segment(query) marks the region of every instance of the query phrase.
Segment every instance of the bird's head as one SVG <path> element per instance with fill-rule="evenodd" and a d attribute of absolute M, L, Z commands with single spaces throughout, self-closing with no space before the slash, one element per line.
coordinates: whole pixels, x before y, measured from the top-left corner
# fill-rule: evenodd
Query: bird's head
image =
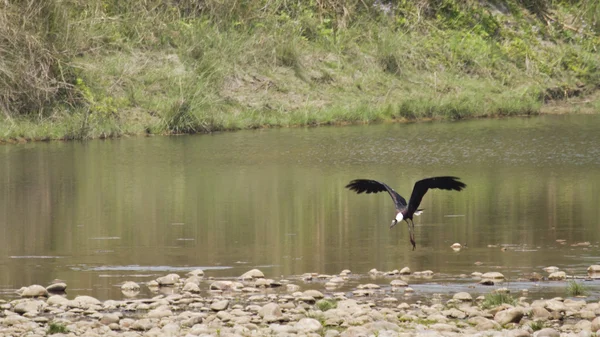
<path fill-rule="evenodd" d="M 403 214 L 400 212 L 398 212 L 396 216 L 392 221 L 390 228 L 394 227 L 395 225 L 403 220 Z"/>

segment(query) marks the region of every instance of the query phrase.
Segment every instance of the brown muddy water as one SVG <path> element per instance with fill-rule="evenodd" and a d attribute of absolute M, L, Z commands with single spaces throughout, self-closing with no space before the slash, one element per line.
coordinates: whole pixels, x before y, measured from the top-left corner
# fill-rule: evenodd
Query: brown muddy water
<path fill-rule="evenodd" d="M 85 294 L 102 299 L 122 299 L 119 284 L 128 280 L 143 283 L 172 272 L 182 275 L 192 269 L 203 268 L 207 276 L 232 278 L 257 267 L 269 278 L 294 277 L 309 272 L 336 274 L 347 268 L 357 275 L 349 285 L 368 282 L 389 286 L 389 277 L 371 278 L 366 275 L 372 267 L 384 272 L 409 266 L 412 271 L 433 270 L 433 278 L 411 278 L 409 282 L 418 295 L 463 290 L 489 292 L 469 276 L 473 272 L 501 271 L 510 281 L 504 284 L 515 289 L 528 288 L 541 296 L 564 295 L 565 283 L 524 281 L 532 272 L 548 275 L 542 268 L 553 265 L 573 276 L 584 277 L 588 266 L 600 262 L 600 115 L 564 115 L 540 117 L 404 124 L 263 130 L 176 137 L 133 138 L 104 141 L 38 143 L 0 146 L 0 298 L 15 298 L 14 289 L 33 284 L 47 285 L 56 278 L 67 282 L 69 295 Z M 388 194 L 357 195 L 343 188 L 353 178 L 369 178 L 385 181 L 408 200 L 415 180 L 436 175 L 458 175 L 468 186 L 463 192 L 431 191 L 423 198 L 424 215 L 415 218 L 417 249 L 412 252 L 405 223 L 388 229 L 395 212 Z M 600 294 L 600 281 L 586 282 L 593 296 Z M 456 252 L 449 247 L 456 242 L 468 246 Z M 323 288 L 317 281 L 309 286 Z"/>

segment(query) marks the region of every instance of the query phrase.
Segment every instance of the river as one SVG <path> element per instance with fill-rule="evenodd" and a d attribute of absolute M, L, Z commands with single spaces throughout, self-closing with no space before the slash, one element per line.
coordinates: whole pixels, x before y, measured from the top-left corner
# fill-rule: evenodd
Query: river
<path fill-rule="evenodd" d="M 171 137 L 139 137 L 81 142 L 44 142 L 0 146 L 0 298 L 13 298 L 15 289 L 32 284 L 48 285 L 54 278 L 67 282 L 69 294 L 87 294 L 102 299 L 121 298 L 119 283 L 130 280 L 142 283 L 173 271 L 181 275 L 194 268 L 203 268 L 209 277 L 235 277 L 255 267 L 274 279 L 311 272 L 335 274 L 346 268 L 365 275 L 372 267 L 384 271 L 409 267 L 414 271 L 432 270 L 448 283 L 462 280 L 473 271 L 500 271 L 509 279 L 518 280 L 534 272 L 546 275 L 542 268 L 554 265 L 573 275 L 585 276 L 587 266 L 600 263 L 600 115 L 547 115 L 539 117 L 310 128 L 272 129 Z M 405 223 L 388 229 L 395 212 L 391 198 L 386 193 L 357 195 L 343 187 L 355 177 L 384 181 L 407 199 L 416 180 L 436 175 L 455 175 L 469 186 L 462 192 L 430 190 L 423 199 L 424 214 L 415 218 L 417 249 L 412 252 Z M 456 242 L 467 246 L 456 253 L 449 246 Z"/>

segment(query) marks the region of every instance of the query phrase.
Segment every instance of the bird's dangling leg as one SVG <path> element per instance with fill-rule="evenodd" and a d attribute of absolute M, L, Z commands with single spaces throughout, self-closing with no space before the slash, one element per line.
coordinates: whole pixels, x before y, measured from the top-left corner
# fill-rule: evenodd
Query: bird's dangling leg
<path fill-rule="evenodd" d="M 416 242 L 414 236 L 414 223 L 411 218 L 410 220 L 410 224 L 407 220 L 408 230 L 409 228 L 410 241 L 413 247 L 413 252 L 416 248 Z"/>

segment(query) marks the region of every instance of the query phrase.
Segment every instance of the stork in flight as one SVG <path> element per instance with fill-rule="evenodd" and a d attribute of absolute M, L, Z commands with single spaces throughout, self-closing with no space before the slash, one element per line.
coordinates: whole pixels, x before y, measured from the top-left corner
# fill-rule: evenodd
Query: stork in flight
<path fill-rule="evenodd" d="M 429 189 L 439 189 L 460 191 L 466 187 L 466 184 L 458 180 L 459 178 L 451 176 L 441 176 L 437 177 L 427 178 L 416 182 L 414 186 L 408 204 L 405 199 L 390 187 L 384 183 L 373 180 L 363 179 L 357 179 L 350 182 L 346 187 L 347 188 L 354 191 L 359 194 L 364 192 L 368 194 L 386 191 L 389 193 L 394 202 L 397 213 L 390 226 L 390 229 L 403 220 L 407 222 L 410 235 L 410 240 L 414 251 L 416 244 L 414 237 L 414 230 L 413 215 L 419 215 L 421 210 L 418 208 L 423 197 Z"/>

